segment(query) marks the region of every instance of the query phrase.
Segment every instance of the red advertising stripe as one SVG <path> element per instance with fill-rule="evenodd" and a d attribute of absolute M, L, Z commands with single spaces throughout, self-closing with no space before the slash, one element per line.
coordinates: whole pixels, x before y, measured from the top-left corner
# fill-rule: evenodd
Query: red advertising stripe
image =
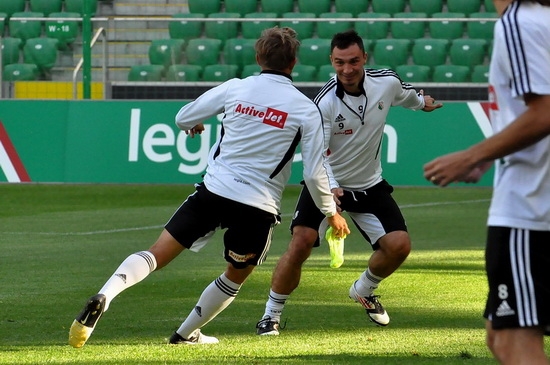
<path fill-rule="evenodd" d="M 9 158 L 15 170 L 18 175 L 21 182 L 31 182 L 30 177 L 27 172 L 12 143 L 1 121 L 0 122 L 0 142 L 4 147 Z"/>

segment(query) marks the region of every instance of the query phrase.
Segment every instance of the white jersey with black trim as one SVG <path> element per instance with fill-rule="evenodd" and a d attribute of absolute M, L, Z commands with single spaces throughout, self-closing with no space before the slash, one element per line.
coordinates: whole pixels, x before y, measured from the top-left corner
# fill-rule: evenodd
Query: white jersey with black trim
<path fill-rule="evenodd" d="M 175 117 L 178 128 L 186 131 L 208 118 L 224 113 L 220 135 L 209 154 L 209 161 L 204 178 L 205 186 L 215 194 L 276 214 L 280 214 L 280 202 L 284 188 L 290 178 L 292 161 L 297 146 L 300 142 L 303 161 L 303 176 L 319 209 L 324 213 L 333 213 L 337 211 L 329 187 L 327 171 L 323 162 L 324 142 L 320 112 L 314 103 L 296 88 L 289 77 L 281 73 L 270 71 L 264 71 L 259 75 L 242 79 L 231 79 L 207 91 L 192 102 L 182 107 Z"/>
<path fill-rule="evenodd" d="M 386 118 L 391 106 L 400 106 L 415 110 L 421 109 L 425 106 L 424 99 L 410 84 L 401 81 L 397 74 L 393 71 L 388 69 L 377 70 L 373 69 L 365 69 L 365 76 L 362 85 L 363 91 L 357 95 L 351 95 L 345 92 L 342 85 L 335 75 L 326 83 L 314 99 L 322 113 L 325 132 L 325 142 L 329 148 L 327 152 L 328 158 L 331 188 L 341 187 L 347 190 L 363 190 L 373 186 L 382 180 L 382 172 L 380 152 Z"/>
<path fill-rule="evenodd" d="M 495 133 L 500 131 L 526 111 L 526 106 L 522 97 L 529 93 L 550 96 L 550 7 L 530 2 L 512 2 L 495 25 L 494 40 L 489 80 L 491 105 L 490 110 L 491 122 Z M 509 155 L 495 162 L 494 192 L 489 213 L 488 224 L 492 226 L 502 226 L 546 231 L 550 230 L 550 135 L 538 142 L 524 149 Z"/>

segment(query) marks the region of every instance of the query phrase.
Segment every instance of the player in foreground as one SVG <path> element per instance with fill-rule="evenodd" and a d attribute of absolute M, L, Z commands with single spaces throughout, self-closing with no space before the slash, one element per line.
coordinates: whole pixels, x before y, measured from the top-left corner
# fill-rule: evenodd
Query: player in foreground
<path fill-rule="evenodd" d="M 329 187 L 327 172 L 323 164 L 324 147 L 321 116 L 315 104 L 293 86 L 290 74 L 296 62 L 296 55 L 299 45 L 295 31 L 289 28 L 272 28 L 265 30 L 255 44 L 256 58 L 262 69 L 261 74 L 244 79 L 232 79 L 206 92 L 195 100 L 181 108 L 176 117 L 177 126 L 193 136 L 203 130 L 202 121 L 224 112 L 220 137 L 211 150 L 204 181 L 196 186 L 196 191 L 186 199 L 169 220 L 157 241 L 148 250 L 132 254 L 123 262 L 96 295 L 90 298 L 70 328 L 69 345 L 82 348 L 90 336 L 100 318 L 118 294 L 144 279 L 152 272 L 160 269 L 186 249 L 198 251 L 205 245 L 217 229 L 226 229 L 224 236 L 224 256 L 228 263 L 225 271 L 204 289 L 196 305 L 168 341 L 172 344 L 204 344 L 217 343 L 219 339 L 202 334 L 200 329 L 230 304 L 236 297 L 242 284 L 257 265 L 262 264 L 270 247 L 273 229 L 280 221 L 280 201 L 283 190 L 290 176 L 292 160 L 299 141 L 303 158 L 303 176 L 311 188 L 315 203 L 323 213 L 330 217 L 328 222 L 339 235 L 349 234 L 346 221 L 338 212 Z"/>
<path fill-rule="evenodd" d="M 489 212 L 486 248 L 486 267 L 489 286 L 489 292 L 484 315 L 486 319 L 487 345 L 501 364 L 526 365 L 550 365 L 544 350 L 544 334 L 550 335 L 550 109 L 550 0 L 494 0 L 495 7 L 501 16 L 495 27 L 494 42 L 489 76 L 491 105 L 490 112 L 494 135 L 468 149 L 437 158 L 424 166 L 424 176 L 436 185 L 445 186 L 456 181 L 476 182 L 495 160 L 495 174 L 493 195 Z"/>
<path fill-rule="evenodd" d="M 368 263 L 368 267 L 349 288 L 349 297 L 364 307 L 369 318 L 378 325 L 387 326 L 391 319 L 374 293 L 380 282 L 395 271 L 409 255 L 411 245 L 404 218 L 391 195 L 393 187 L 382 178 L 380 151 L 386 119 L 391 105 L 430 112 L 441 107 L 431 96 L 418 92 L 410 85 L 401 81 L 395 71 L 366 69 L 367 56 L 361 37 L 353 30 L 334 35 L 332 39 L 330 61 L 336 72 L 335 76 L 326 83 L 314 100 L 319 107 L 323 117 L 326 142 L 329 148 L 328 155 L 331 188 L 340 208 L 347 212 L 365 239 L 370 242 L 374 251 Z M 313 247 L 319 244 L 320 225 L 326 216 L 314 204 L 312 187 L 305 181 L 291 225 L 292 238 L 288 249 L 279 260 L 273 274 L 271 288 L 263 317 L 256 325 L 258 335 L 278 335 L 280 318 L 286 300 L 299 283 L 302 265 L 310 255 Z"/>

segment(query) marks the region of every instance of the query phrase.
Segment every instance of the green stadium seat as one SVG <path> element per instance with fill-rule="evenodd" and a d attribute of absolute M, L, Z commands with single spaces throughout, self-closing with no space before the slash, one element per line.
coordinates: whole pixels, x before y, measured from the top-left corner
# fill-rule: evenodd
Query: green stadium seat
<path fill-rule="evenodd" d="M 204 19 L 205 15 L 201 13 L 178 13 L 172 15 L 172 18 L 180 20 L 178 21 L 171 21 L 168 23 L 169 37 L 175 39 L 182 39 L 187 40 L 193 38 L 198 38 L 202 35 L 204 28 L 204 21 L 188 20 L 191 19 Z"/>
<path fill-rule="evenodd" d="M 464 13 L 468 15 L 475 12 L 480 12 L 481 4 L 481 0 L 447 0 L 447 7 L 449 12 L 455 12 Z"/>
<path fill-rule="evenodd" d="M 232 12 L 224 12 L 220 13 L 213 13 L 208 16 L 210 18 L 227 18 L 227 20 L 210 21 L 205 23 L 205 34 L 207 38 L 220 39 L 222 42 L 222 48 L 227 39 L 234 38 L 238 37 L 239 31 L 239 22 L 235 20 L 241 17 L 240 13 Z"/>
<path fill-rule="evenodd" d="M 147 82 L 162 81 L 162 75 L 164 71 L 164 66 L 160 65 L 133 65 L 130 69 L 128 76 L 128 81 L 138 81 Z"/>
<path fill-rule="evenodd" d="M 387 13 L 371 13 L 366 12 L 358 14 L 357 19 L 358 19 L 355 23 L 355 28 L 358 34 L 363 38 L 370 39 L 374 40 L 387 38 L 390 27 L 390 22 L 386 21 L 380 21 L 372 20 L 360 21 L 360 19 L 391 18 L 391 14 Z"/>
<path fill-rule="evenodd" d="M 256 63 L 255 62 L 255 58 L 256 52 L 254 47 L 255 45 L 256 39 L 237 38 L 232 38 L 227 40 L 223 48 L 224 60 L 224 64 L 233 64 L 238 66 L 240 73 L 245 65 Z"/>
<path fill-rule="evenodd" d="M 202 79 L 203 81 L 216 82 L 223 82 L 232 78 L 236 78 L 238 75 L 238 67 L 235 65 L 226 65 L 219 64 L 217 65 L 209 65 L 204 68 Z"/>
<path fill-rule="evenodd" d="M 185 48 L 185 52 L 187 60 L 187 63 L 192 64 L 198 65 L 204 67 L 213 64 L 217 64 L 219 59 L 219 55 L 221 50 L 221 40 L 217 39 L 205 38 L 198 38 L 189 40 L 187 45 Z"/>
<path fill-rule="evenodd" d="M 333 64 L 326 64 L 319 67 L 317 75 L 317 81 L 322 82 L 326 82 L 332 77 L 336 74 L 336 73 L 332 65 Z"/>
<path fill-rule="evenodd" d="M 412 50 L 412 55 L 413 63 L 417 65 L 433 66 L 446 64 L 450 42 L 448 40 L 444 39 L 423 38 L 415 40 Z"/>
<path fill-rule="evenodd" d="M 373 53 L 376 65 L 377 64 L 389 65 L 393 70 L 397 65 L 407 64 L 410 49 L 412 44 L 410 40 L 406 39 L 381 39 L 376 41 Z"/>
<path fill-rule="evenodd" d="M 171 82 L 180 81 L 191 81 L 193 82 L 200 81 L 201 77 L 202 69 L 200 66 L 195 65 L 181 64 L 171 65 L 167 68 L 166 73 L 166 81 L 173 81 Z"/>
<path fill-rule="evenodd" d="M 7 37 L 1 39 L 2 43 L 1 49 L 2 53 L 2 65 L 4 66 L 9 64 L 18 63 L 20 59 L 21 50 L 22 44 L 22 40 L 18 38 Z"/>
<path fill-rule="evenodd" d="M 52 13 L 57 13 L 62 11 L 63 0 L 30 0 L 30 10 L 34 12 L 40 12 L 47 16 L 48 16 Z"/>
<path fill-rule="evenodd" d="M 150 64 L 157 65 L 161 65 L 166 68 L 170 65 L 176 64 L 180 64 L 183 58 L 184 40 L 180 39 L 174 39 L 171 38 L 167 39 L 156 39 L 151 41 L 148 51 L 148 53 Z"/>
<path fill-rule="evenodd" d="M 256 63 L 254 64 L 249 64 L 244 66 L 241 73 L 241 78 L 246 78 L 244 77 L 259 75 L 261 71 L 261 67 L 257 64 Z"/>
<path fill-rule="evenodd" d="M 318 17 L 321 13 L 330 12 L 331 10 L 331 0 L 298 0 L 298 6 L 299 12 L 308 13 L 313 13 Z"/>
<path fill-rule="evenodd" d="M 299 40 L 300 39 L 312 38 L 314 34 L 316 27 L 316 23 L 307 21 L 300 20 L 296 20 L 296 18 L 314 18 L 316 17 L 314 13 L 289 12 L 283 14 L 282 18 L 285 18 L 280 23 L 280 27 L 291 27 L 297 32 Z"/>
<path fill-rule="evenodd" d="M 11 37 L 20 38 L 25 43 L 27 39 L 41 37 L 42 31 L 43 21 L 32 20 L 32 18 L 40 18 L 44 17 L 44 13 L 32 12 L 18 12 L 13 14 L 10 20 L 8 25 L 9 29 L 9 33 Z M 13 19 L 14 18 L 28 18 L 24 20 L 17 20 Z"/>
<path fill-rule="evenodd" d="M 489 65 L 475 65 L 473 69 L 471 77 L 471 81 L 473 82 L 482 83 L 488 83 L 489 77 Z"/>
<path fill-rule="evenodd" d="M 243 17 L 249 13 L 254 13 L 258 12 L 258 0 L 224 0 L 225 12 L 232 13 L 239 13 Z"/>
<path fill-rule="evenodd" d="M 494 5 L 493 0 L 484 0 L 484 5 L 486 13 L 487 12 L 496 12 L 496 9 Z"/>
<path fill-rule="evenodd" d="M 430 35 L 432 38 L 452 40 L 463 36 L 465 26 L 464 21 L 458 21 L 445 20 L 441 21 L 433 21 L 429 22 Z M 446 18 L 450 19 L 455 18 L 465 18 L 465 13 L 456 13 L 442 12 L 432 14 L 432 18 Z"/>
<path fill-rule="evenodd" d="M 372 7 L 375 13 L 386 13 L 393 14 L 405 11 L 406 0 L 372 0 Z"/>
<path fill-rule="evenodd" d="M 40 73 L 47 75 L 56 63 L 58 56 L 57 40 L 55 39 L 44 37 L 39 38 L 32 38 L 27 40 L 23 48 L 24 63 L 33 63 L 37 65 Z"/>
<path fill-rule="evenodd" d="M 466 66 L 456 65 L 439 65 L 434 67 L 432 81 L 441 83 L 468 82 L 469 80 L 470 72 L 470 68 Z"/>
<path fill-rule="evenodd" d="M 389 65 L 381 64 L 375 64 L 377 63 L 369 65 L 366 67 L 368 68 L 377 70 L 382 69 L 389 69 L 393 68 Z"/>
<path fill-rule="evenodd" d="M 478 22 L 470 21 L 466 23 L 467 34 L 469 38 L 479 38 L 488 40 L 492 40 L 494 31 L 495 21 L 487 21 L 483 20 Z M 470 18 L 491 18 L 498 19 L 498 14 L 496 13 L 482 12 L 470 13 Z"/>
<path fill-rule="evenodd" d="M 64 0 L 65 4 L 64 9 L 67 12 L 73 12 L 81 14 L 84 14 L 84 10 L 85 0 Z M 93 16 L 96 14 L 98 5 L 98 0 L 86 0 L 90 2 L 91 14 Z"/>
<path fill-rule="evenodd" d="M 423 12 L 430 16 L 435 13 L 442 12 L 443 10 L 443 0 L 409 0 L 410 12 Z"/>
<path fill-rule="evenodd" d="M 12 16 L 12 14 L 25 11 L 26 4 L 26 0 L 0 0 L 0 12 L 6 14 L 8 18 Z"/>
<path fill-rule="evenodd" d="M 331 48 L 330 50 L 331 39 L 313 38 L 302 39 L 299 51 L 298 60 L 300 64 L 311 65 L 317 67 L 327 64 L 327 62 L 330 62 L 330 56 Z"/>
<path fill-rule="evenodd" d="M 1 13 L 0 11 L 0 37 L 3 37 L 4 35 L 5 26 L 7 22 L 7 14 L 5 13 Z"/>
<path fill-rule="evenodd" d="M 367 39 L 363 38 L 363 42 L 365 50 L 365 52 L 369 54 L 373 51 L 376 41 L 372 39 Z"/>
<path fill-rule="evenodd" d="M 207 16 L 212 13 L 216 13 L 222 11 L 221 6 L 221 0 L 188 0 L 188 7 L 190 13 L 201 13 Z"/>
<path fill-rule="evenodd" d="M 487 41 L 482 39 L 476 39 L 460 38 L 452 41 L 449 52 L 451 64 L 456 65 L 463 65 L 472 68 L 476 65 L 485 63 L 484 62 L 487 46 Z"/>
<path fill-rule="evenodd" d="M 350 13 L 356 18 L 359 14 L 368 10 L 368 4 L 369 0 L 335 0 L 335 12 Z"/>
<path fill-rule="evenodd" d="M 431 70 L 430 66 L 418 65 L 398 65 L 395 70 L 401 79 L 402 81 L 409 82 L 430 82 Z"/>
<path fill-rule="evenodd" d="M 39 72 L 38 68 L 35 64 L 19 63 L 12 63 L 14 64 L 9 64 L 4 67 L 2 75 L 4 81 L 32 81 L 37 80 L 39 76 Z"/>
<path fill-rule="evenodd" d="M 413 39 L 424 38 L 426 31 L 426 21 L 414 21 L 406 20 L 401 22 L 391 22 L 390 27 L 392 34 L 393 38 L 402 39 Z M 427 18 L 427 14 L 423 12 L 402 12 L 394 14 L 393 18 Z"/>
<path fill-rule="evenodd" d="M 329 20 L 321 22 L 317 23 L 317 36 L 320 38 L 331 38 L 334 34 L 348 30 L 353 28 L 353 22 L 340 20 L 341 21 Z M 319 18 L 351 18 L 354 16 L 350 13 L 327 12 L 320 14 Z"/>
<path fill-rule="evenodd" d="M 277 21 L 267 20 L 258 20 L 254 21 L 243 21 L 241 25 L 242 31 L 241 33 L 244 38 L 256 39 L 260 37 L 263 30 L 278 25 Z M 270 13 L 256 12 L 254 13 L 249 13 L 245 15 L 245 18 L 277 18 L 277 13 Z"/>
<path fill-rule="evenodd" d="M 47 37 L 57 39 L 58 41 L 58 49 L 63 50 L 67 50 L 72 43 L 77 39 L 80 31 L 80 25 L 78 21 L 70 20 L 49 20 L 45 22 L 45 33 Z M 76 13 L 60 12 L 53 12 L 48 16 L 51 18 L 80 18 L 80 14 Z"/>
<path fill-rule="evenodd" d="M 315 66 L 300 64 L 294 65 L 291 75 L 294 82 L 311 82 L 316 81 L 317 69 Z"/>
<path fill-rule="evenodd" d="M 294 0 L 261 0 L 261 12 L 269 12 L 276 13 L 277 17 L 281 17 L 285 13 L 289 12 L 293 12 L 294 8 Z"/>

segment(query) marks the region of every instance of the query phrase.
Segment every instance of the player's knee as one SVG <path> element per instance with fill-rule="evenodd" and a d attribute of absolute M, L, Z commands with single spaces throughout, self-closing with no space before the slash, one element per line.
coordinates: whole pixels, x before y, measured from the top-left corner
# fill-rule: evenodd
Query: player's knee
<path fill-rule="evenodd" d="M 411 243 L 410 238 L 407 232 L 403 231 L 396 231 L 388 234 L 380 239 L 380 248 L 384 250 L 387 254 L 395 258 L 403 260 L 407 258 L 411 251 Z"/>
<path fill-rule="evenodd" d="M 307 227 L 297 226 L 293 228 L 292 238 L 289 247 L 289 251 L 293 252 L 294 256 L 300 257 L 304 257 L 304 261 L 308 257 L 312 249 L 314 244 L 318 237 L 317 231 Z"/>

